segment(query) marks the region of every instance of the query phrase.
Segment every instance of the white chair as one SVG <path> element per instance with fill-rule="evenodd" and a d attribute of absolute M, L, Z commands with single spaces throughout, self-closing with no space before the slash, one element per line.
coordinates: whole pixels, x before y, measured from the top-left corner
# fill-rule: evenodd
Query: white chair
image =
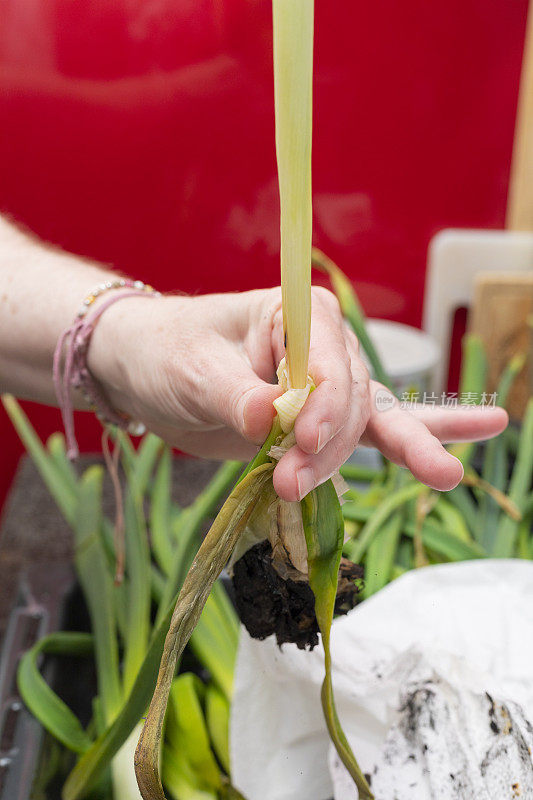
<path fill-rule="evenodd" d="M 430 243 L 428 257 L 428 268 L 424 298 L 423 327 L 439 344 L 442 356 L 434 371 L 432 383 L 437 392 L 445 391 L 446 385 L 453 319 L 457 309 L 470 306 L 472 301 L 476 274 L 480 272 L 516 272 L 533 270 L 533 233 L 528 232 L 448 229 L 437 234 Z"/>

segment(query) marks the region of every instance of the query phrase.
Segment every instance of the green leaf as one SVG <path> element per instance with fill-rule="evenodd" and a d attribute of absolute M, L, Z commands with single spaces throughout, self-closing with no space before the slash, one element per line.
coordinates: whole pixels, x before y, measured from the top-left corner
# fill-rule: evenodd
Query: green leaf
<path fill-rule="evenodd" d="M 402 529 L 404 513 L 400 510 L 393 513 L 383 525 L 369 545 L 365 560 L 365 580 L 363 594 L 364 599 L 369 597 L 388 583 L 391 579 Z"/>
<path fill-rule="evenodd" d="M 119 713 L 114 721 L 80 759 L 66 780 L 62 793 L 63 800 L 80 800 L 88 795 L 108 768 L 112 759 L 129 736 L 145 712 L 155 687 L 159 663 L 165 639 L 172 615 L 177 595 L 159 625 L 155 628 L 145 657 L 129 695 L 124 699 Z"/>
<path fill-rule="evenodd" d="M 126 569 L 125 594 L 127 599 L 126 614 L 126 630 L 123 678 L 124 692 L 129 693 L 145 655 L 150 635 L 151 586 L 150 567 L 150 553 L 142 504 L 142 496 L 128 488 L 124 504 L 126 551 Z"/>
<path fill-rule="evenodd" d="M 442 523 L 445 529 L 458 538 L 465 542 L 472 542 L 472 535 L 466 524 L 465 520 L 463 516 L 456 507 L 447 500 L 446 494 L 440 494 L 433 510 L 433 512 L 439 519 Z"/>
<path fill-rule="evenodd" d="M 445 493 L 447 500 L 455 506 L 462 516 L 468 528 L 472 533 L 476 533 L 478 509 L 474 500 L 468 490 L 464 485 L 460 484 L 457 487 Z"/>
<path fill-rule="evenodd" d="M 205 707 L 206 720 L 210 738 L 214 751 L 219 761 L 228 776 L 230 773 L 229 723 L 230 721 L 230 703 L 228 699 L 220 689 L 213 683 L 209 683 L 206 688 Z"/>
<path fill-rule="evenodd" d="M 156 473 L 151 493 L 150 516 L 150 527 L 152 547 L 157 562 L 161 565 L 170 565 L 173 560 L 173 540 L 171 532 L 171 479 L 172 457 L 170 448 L 166 447 L 163 451 Z"/>
<path fill-rule="evenodd" d="M 301 502 L 302 516 L 308 554 L 309 582 L 315 597 L 315 611 L 322 638 L 325 656 L 325 678 L 323 683 L 321 697 L 326 722 L 330 736 L 340 758 L 352 777 L 358 789 L 361 800 L 370 800 L 373 796 L 355 758 L 339 722 L 334 703 L 331 669 L 330 634 L 338 583 L 338 573 L 344 537 L 344 524 L 341 507 L 333 484 L 330 479 L 308 494 Z"/>
<path fill-rule="evenodd" d="M 239 643 L 241 627 L 238 615 L 225 587 L 222 581 L 220 580 L 214 584 L 210 597 L 214 600 L 215 607 L 220 624 L 223 628 L 226 637 L 232 648 L 236 651 Z"/>
<path fill-rule="evenodd" d="M 451 561 L 459 561 L 484 558 L 487 554 L 478 543 L 474 542 L 469 543 L 448 532 L 444 528 L 427 519 L 423 523 L 421 532 L 423 545 L 428 549 L 443 556 Z M 415 534 L 415 525 L 411 523 L 406 523 L 403 532 L 408 536 L 412 538 Z"/>
<path fill-rule="evenodd" d="M 367 483 L 373 481 L 381 475 L 383 470 L 373 468 L 351 463 L 345 463 L 340 469 L 341 475 L 348 481 Z"/>
<path fill-rule="evenodd" d="M 520 523 L 519 523 L 517 547 L 519 558 L 530 560 L 533 558 L 531 543 L 532 520 L 531 516 L 524 516 Z"/>
<path fill-rule="evenodd" d="M 158 562 L 165 578 L 163 589 L 158 605 L 158 611 L 156 617 L 156 625 L 161 620 L 172 597 L 180 590 L 184 580 L 198 550 L 200 542 L 199 533 L 204 520 L 196 515 L 190 507 L 180 512 L 178 517 L 173 518 L 173 531 L 176 541 L 171 561 L 167 562 Z"/>
<path fill-rule="evenodd" d="M 365 506 L 358 502 L 347 502 L 342 507 L 343 515 L 345 519 L 356 522 L 367 522 L 372 516 L 376 509 L 376 505 L 370 506 L 371 505 Z"/>
<path fill-rule="evenodd" d="M 332 286 L 340 305 L 343 314 L 350 324 L 370 362 L 375 379 L 387 387 L 394 393 L 393 384 L 385 369 L 374 345 L 367 331 L 365 315 L 356 293 L 351 282 L 348 278 L 335 263 L 317 248 L 312 249 L 312 262 L 314 266 L 328 273 Z"/>
<path fill-rule="evenodd" d="M 505 492 L 508 474 L 507 441 L 505 435 L 500 435 L 489 441 L 486 445 L 482 476 L 485 481 L 501 491 Z M 480 498 L 478 518 L 477 537 L 489 554 L 494 547 L 499 523 L 502 517 L 500 508 L 494 499 L 484 493 Z M 503 372 L 497 388 L 498 405 L 506 408 L 509 393 L 516 378 L 524 366 L 525 358 L 523 354 L 517 354 L 510 361 Z"/>
<path fill-rule="evenodd" d="M 166 720 L 165 739 L 175 753 L 186 759 L 196 776 L 198 788 L 218 790 L 221 785 L 220 770 L 212 752 L 201 700 L 206 692 L 199 678 L 191 673 L 183 673 L 173 681 L 170 691 Z"/>
<path fill-rule="evenodd" d="M 76 492 L 78 477 L 72 463 L 67 456 L 66 451 L 65 439 L 62 433 L 55 432 L 48 438 L 46 446 L 51 459 L 64 481 L 65 485 L 69 487 L 71 492 L 75 494 Z"/>
<path fill-rule="evenodd" d="M 486 384 L 488 369 L 487 357 L 482 340 L 477 335 L 467 334 L 463 339 L 462 345 L 463 353 L 463 360 L 460 379 L 459 390 L 461 396 L 471 392 L 473 401 L 476 397 L 481 401 L 482 394 L 486 389 Z M 460 443 L 449 446 L 449 451 L 455 456 L 460 459 L 465 469 L 470 463 L 476 447 L 475 443 Z"/>
<path fill-rule="evenodd" d="M 1 398 L 6 411 L 12 422 L 21 440 L 36 466 L 44 482 L 67 521 L 72 525 L 75 519 L 77 508 L 77 497 L 70 484 L 65 478 L 63 470 L 59 469 L 43 445 L 21 407 L 12 395 L 4 394 Z"/>
<path fill-rule="evenodd" d="M 225 590 L 218 580 L 214 585 L 190 640 L 190 646 L 200 661 L 208 670 L 213 679 L 224 692 L 229 699 L 232 695 L 233 679 L 238 642 L 238 632 L 229 621 L 222 598 L 225 597 Z M 231 609 L 232 616 L 236 619 L 236 613 Z"/>
<path fill-rule="evenodd" d="M 281 242 L 281 279 L 283 324 L 289 383 L 294 388 L 305 388 L 307 380 L 311 318 L 311 262 L 312 216 L 311 175 L 313 47 L 314 0 L 273 0 L 273 41 L 276 156 L 277 160 L 281 218 L 280 224 Z"/>
<path fill-rule="evenodd" d="M 164 800 L 164 794 L 159 774 L 159 746 L 168 697 L 177 662 L 197 623 L 213 584 L 224 567 L 240 536 L 267 482 L 271 480 L 273 464 L 266 464 L 255 469 L 238 483 L 222 507 L 201 546 L 184 583 L 176 604 L 166 639 L 156 687 L 137 749 L 135 762 L 137 778 L 144 800 Z"/>
<path fill-rule="evenodd" d="M 508 496 L 520 510 L 524 507 L 531 491 L 533 468 L 533 397 L 528 402 L 521 432 L 520 442 L 510 483 Z M 492 556 L 499 558 L 513 557 L 515 550 L 519 527 L 519 523 L 508 516 L 505 516 L 499 528 Z"/>
<path fill-rule="evenodd" d="M 360 562 L 369 545 L 374 537 L 391 514 L 398 508 L 417 496 L 426 489 L 425 485 L 418 483 L 411 482 L 406 486 L 396 490 L 389 494 L 378 506 L 374 511 L 362 529 L 357 539 L 347 542 L 344 547 L 344 551 L 349 558 L 356 563 Z"/>
<path fill-rule="evenodd" d="M 220 800 L 247 800 L 228 780 L 223 780 L 223 784 L 220 790 L 219 795 Z"/>
<path fill-rule="evenodd" d="M 209 790 L 198 788 L 198 784 L 197 776 L 192 767 L 187 761 L 184 756 L 179 753 L 175 753 L 168 745 L 164 745 L 162 753 L 162 767 L 163 779 L 166 787 L 174 800 L 218 800 L 218 795 L 217 791 L 213 789 Z"/>
<path fill-rule="evenodd" d="M 242 469 L 241 462 L 229 461 L 220 467 L 208 485 L 198 496 L 192 504 L 181 512 L 178 519 L 177 546 L 174 551 L 173 559 L 170 564 L 160 564 L 161 568 L 167 573 L 169 577 L 158 611 L 156 622 L 160 621 L 174 595 L 180 588 L 199 545 L 199 533 L 203 522 L 206 517 L 213 514 L 221 501 L 235 482 Z"/>
<path fill-rule="evenodd" d="M 157 460 L 159 456 L 165 447 L 163 440 L 152 433 L 148 433 L 143 438 L 136 455 L 133 471 L 130 482 L 130 486 L 137 494 L 140 499 L 145 494 Z"/>
<path fill-rule="evenodd" d="M 88 606 L 94 635 L 99 695 L 102 701 L 103 711 L 107 724 L 111 723 L 118 712 L 122 699 L 122 693 L 119 676 L 119 665 L 115 614 L 113 598 L 113 581 L 109 570 L 101 535 L 102 518 L 101 501 L 103 470 L 101 466 L 92 466 L 87 469 L 80 480 L 78 495 L 78 508 L 74 525 L 76 547 L 75 552 L 76 571 Z"/>
<path fill-rule="evenodd" d="M 68 707 L 48 685 L 39 671 L 39 662 L 42 654 L 84 657 L 93 653 L 93 636 L 85 633 L 57 632 L 43 638 L 22 656 L 18 669 L 17 680 L 21 696 L 29 710 L 39 721 L 44 728 L 67 748 L 77 753 L 83 753 L 91 747 L 92 741 L 77 718 Z"/>

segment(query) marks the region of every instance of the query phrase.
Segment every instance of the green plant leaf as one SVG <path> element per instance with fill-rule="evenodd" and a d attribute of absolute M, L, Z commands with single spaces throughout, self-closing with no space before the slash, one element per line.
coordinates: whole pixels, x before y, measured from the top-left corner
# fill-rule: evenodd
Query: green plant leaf
<path fill-rule="evenodd" d="M 328 273 L 332 286 L 340 305 L 343 314 L 352 328 L 371 365 L 375 379 L 387 387 L 394 393 L 393 384 L 384 367 L 370 336 L 367 331 L 365 314 L 352 284 L 348 278 L 334 262 L 317 248 L 312 249 L 312 262 L 315 267 Z"/>
<path fill-rule="evenodd" d="M 226 618 L 226 609 L 222 610 L 221 603 L 221 598 L 225 596 L 225 591 L 220 581 L 216 581 L 190 639 L 191 648 L 201 662 L 208 670 L 212 678 L 223 691 L 228 698 L 232 696 L 233 679 L 238 642 L 238 634 Z M 232 612 L 236 619 L 236 615 L 232 608 Z"/>
<path fill-rule="evenodd" d="M 356 540 L 347 541 L 343 549 L 347 556 L 356 563 L 360 562 L 368 547 L 374 537 L 391 514 L 394 511 L 412 499 L 416 498 L 420 493 L 426 490 L 425 485 L 415 482 L 410 482 L 408 485 L 394 491 L 389 494 L 375 509 L 365 524 Z"/>
<path fill-rule="evenodd" d="M 183 755 L 175 752 L 168 745 L 164 745 L 162 752 L 162 771 L 164 783 L 170 794 L 176 800 L 218 800 L 219 796 L 215 789 L 204 789 L 198 787 L 198 777 L 191 766 Z"/>
<path fill-rule="evenodd" d="M 483 480 L 505 493 L 508 475 L 507 437 L 501 434 L 486 444 L 482 473 Z M 496 540 L 499 523 L 502 518 L 501 510 L 496 501 L 485 493 L 480 498 L 477 520 L 477 537 L 489 554 L 492 552 Z M 518 354 L 510 360 L 502 374 L 497 390 L 498 405 L 506 407 L 509 393 L 516 378 L 524 366 L 525 358 L 523 354 Z"/>
<path fill-rule="evenodd" d="M 126 578 L 125 585 L 126 609 L 126 629 L 123 676 L 124 691 L 128 693 L 132 687 L 141 664 L 145 656 L 150 634 L 151 587 L 150 566 L 150 553 L 142 503 L 142 496 L 128 487 L 124 503 L 126 551 Z"/>
<path fill-rule="evenodd" d="M 74 495 L 76 493 L 78 477 L 72 463 L 67 456 L 66 451 L 65 439 L 62 433 L 55 432 L 47 439 L 46 448 L 58 472 L 63 479 L 65 484 Z"/>
<path fill-rule="evenodd" d="M 29 710 L 39 721 L 44 728 L 67 748 L 77 753 L 83 753 L 91 747 L 92 740 L 77 718 L 68 707 L 48 685 L 39 671 L 39 662 L 42 654 L 84 657 L 93 653 L 94 643 L 91 634 L 68 632 L 57 632 L 43 637 L 30 649 L 24 653 L 19 664 L 17 676 L 18 686 L 21 696 Z"/>
<path fill-rule="evenodd" d="M 139 498 L 144 497 L 156 464 L 157 459 L 165 448 L 163 440 L 154 434 L 148 433 L 143 438 L 136 454 L 133 471 L 130 482 L 130 486 L 137 494 Z"/>
<path fill-rule="evenodd" d="M 119 713 L 114 721 L 98 738 L 90 749 L 81 758 L 68 777 L 63 789 L 62 796 L 63 800 L 81 800 L 93 789 L 109 766 L 113 757 L 124 743 L 145 712 L 155 687 L 158 669 L 165 640 L 178 596 L 177 593 L 158 626 L 154 628 L 147 652 L 130 693 L 124 700 Z"/>
<path fill-rule="evenodd" d="M 314 0 L 272 0 L 276 156 L 280 197 L 281 271 L 282 306 L 286 361 L 290 385 L 296 389 L 305 387 L 307 382 L 311 318 L 311 253 L 312 231 L 311 156 L 312 138 L 312 89 Z"/>
<path fill-rule="evenodd" d="M 54 460 L 44 447 L 24 412 L 14 397 L 5 393 L 1 398 L 5 409 L 26 449 L 34 462 L 44 482 L 67 521 L 73 526 L 77 509 L 77 497 L 71 486 L 70 481 L 65 479 L 64 471 L 58 468 Z"/>
<path fill-rule="evenodd" d="M 469 530 L 475 535 L 477 528 L 477 522 L 478 508 L 474 500 L 465 485 L 459 484 L 457 487 L 445 493 L 447 500 L 455 506 L 462 516 Z"/>
<path fill-rule="evenodd" d="M 165 796 L 159 775 L 159 746 L 168 697 L 177 662 L 197 623 L 213 584 L 224 567 L 250 516 L 262 492 L 264 484 L 271 479 L 273 464 L 266 464 L 255 469 L 237 484 L 221 509 L 203 542 L 185 580 L 173 613 L 165 644 L 156 686 L 136 752 L 135 763 L 137 778 L 144 800 L 163 800 Z"/>
<path fill-rule="evenodd" d="M 469 543 L 448 532 L 441 526 L 427 519 L 423 523 L 421 533 L 424 547 L 443 556 L 450 561 L 459 561 L 484 558 L 487 554 L 478 543 L 474 542 Z M 415 534 L 415 525 L 412 523 L 405 523 L 403 531 L 406 535 L 412 538 Z M 412 568 L 409 564 L 408 568 Z"/>
<path fill-rule="evenodd" d="M 101 504 L 103 469 L 99 466 L 93 466 L 88 468 L 80 479 L 78 493 L 78 507 L 74 524 L 75 542 L 75 559 L 76 571 L 89 609 L 92 630 L 94 634 L 98 687 L 98 692 L 101 698 L 103 712 L 107 724 L 111 723 L 118 712 L 122 701 L 122 691 L 120 683 L 116 623 L 113 596 L 113 584 L 101 536 L 102 517 Z"/>
<path fill-rule="evenodd" d="M 384 523 L 368 547 L 365 559 L 365 578 L 363 594 L 364 599 L 369 597 L 388 583 L 391 579 L 397 550 L 401 535 L 404 514 L 401 509 L 392 514 Z"/>
<path fill-rule="evenodd" d="M 440 493 L 437 501 L 434 507 L 433 514 L 441 521 L 444 528 L 458 538 L 465 542 L 472 542 L 472 534 L 466 524 L 464 517 L 457 508 L 457 507 L 448 501 L 445 493 Z"/>
<path fill-rule="evenodd" d="M 171 530 L 171 479 L 172 455 L 169 447 L 165 447 L 161 456 L 157 469 L 151 493 L 150 516 L 150 528 L 152 548 L 157 562 L 161 565 L 169 565 L 173 562 L 174 543 Z"/>
<path fill-rule="evenodd" d="M 520 510 L 524 507 L 531 491 L 533 468 L 533 397 L 528 402 L 526 410 L 516 459 L 510 483 L 508 496 Z M 497 558 L 513 557 L 515 550 L 519 527 L 519 522 L 505 515 L 499 528 L 492 555 Z"/>
<path fill-rule="evenodd" d="M 221 690 L 213 683 L 209 683 L 206 688 L 205 707 L 205 713 L 207 725 L 212 746 L 217 757 L 226 774 L 230 775 L 229 721 L 230 723 L 230 702 Z"/>
<path fill-rule="evenodd" d="M 181 512 L 178 519 L 177 538 L 177 546 L 174 551 L 172 564 L 159 564 L 169 577 L 156 617 L 156 622 L 160 621 L 174 595 L 181 587 L 193 558 L 198 549 L 199 543 L 199 533 L 203 522 L 206 517 L 213 514 L 219 504 L 236 480 L 242 470 L 241 462 L 229 461 L 220 467 L 211 481 L 190 506 Z"/>
<path fill-rule="evenodd" d="M 368 483 L 374 480 L 382 474 L 383 468 L 379 469 L 368 467 L 361 465 L 349 463 L 345 463 L 340 469 L 340 474 L 348 481 Z"/>
<path fill-rule="evenodd" d="M 477 335 L 467 334 L 463 339 L 462 345 L 463 357 L 459 387 L 460 395 L 472 394 L 472 399 L 478 398 L 480 403 L 482 394 L 486 389 L 488 366 L 486 352 L 481 339 Z M 465 470 L 469 465 L 476 448 L 475 443 L 460 443 L 451 445 L 448 449 L 454 456 L 460 459 Z"/>
<path fill-rule="evenodd" d="M 352 752 L 338 719 L 334 703 L 331 670 L 330 634 L 338 583 L 338 573 L 344 537 L 344 523 L 339 501 L 333 483 L 329 480 L 310 492 L 301 502 L 302 516 L 308 554 L 309 582 L 315 597 L 315 611 L 322 638 L 325 657 L 325 676 L 321 694 L 324 713 L 330 736 L 340 758 L 352 777 L 358 789 L 361 800 L 370 800 L 373 796 Z"/>
<path fill-rule="evenodd" d="M 199 678 L 191 673 L 183 673 L 173 680 L 169 695 L 169 701 L 165 723 L 165 739 L 174 752 L 185 758 L 196 776 L 198 788 L 217 791 L 221 786 L 221 773 L 210 746 L 210 740 L 202 705 L 205 689 Z"/>

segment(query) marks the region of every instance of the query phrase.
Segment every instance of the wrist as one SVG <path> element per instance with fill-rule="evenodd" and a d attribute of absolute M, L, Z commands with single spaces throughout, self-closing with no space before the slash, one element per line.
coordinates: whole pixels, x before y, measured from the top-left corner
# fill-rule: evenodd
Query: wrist
<path fill-rule="evenodd" d="M 134 295 L 122 299 L 105 310 L 94 329 L 87 357 L 87 362 L 90 372 L 100 384 L 112 406 L 136 419 L 146 419 L 149 398 L 157 388 L 150 385 L 156 353 L 161 349 L 154 346 L 154 332 L 160 335 L 165 329 L 165 319 L 168 315 L 169 307 L 177 298 L 148 294 L 144 296 Z"/>

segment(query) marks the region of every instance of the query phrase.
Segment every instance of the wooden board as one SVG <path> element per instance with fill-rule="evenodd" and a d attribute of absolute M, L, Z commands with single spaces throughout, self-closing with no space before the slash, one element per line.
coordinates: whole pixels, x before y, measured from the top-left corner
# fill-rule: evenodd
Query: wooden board
<path fill-rule="evenodd" d="M 527 360 L 510 393 L 508 407 L 511 417 L 517 419 L 522 418 L 528 398 L 533 394 L 533 272 L 503 273 L 488 273 L 480 272 L 476 277 L 473 302 L 469 315 L 468 327 L 470 332 L 479 336 L 486 347 L 489 365 L 488 392 L 495 392 L 503 370 L 513 356 L 518 353 L 527 353 Z"/>

